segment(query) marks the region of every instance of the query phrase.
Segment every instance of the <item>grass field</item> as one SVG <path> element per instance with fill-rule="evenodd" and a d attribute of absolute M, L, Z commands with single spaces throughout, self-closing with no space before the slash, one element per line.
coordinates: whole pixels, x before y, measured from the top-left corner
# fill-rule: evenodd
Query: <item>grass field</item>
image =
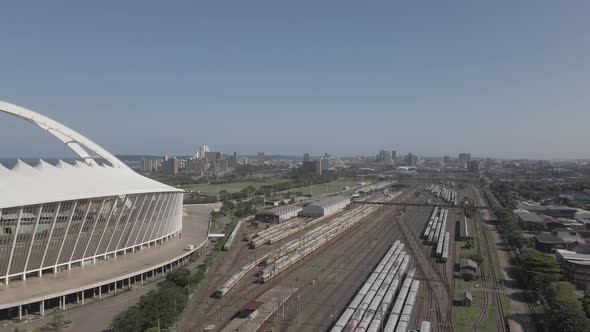
<path fill-rule="evenodd" d="M 289 181 L 289 179 L 277 178 L 265 178 L 258 180 L 251 180 L 232 182 L 221 184 L 202 184 L 186 186 L 182 186 L 181 188 L 187 190 L 200 191 L 208 193 L 217 193 L 224 190 L 231 193 L 240 191 L 249 186 L 253 186 L 257 188 L 264 185 L 269 185 Z M 353 187 L 359 184 L 353 179 L 340 179 L 329 183 L 313 185 L 313 189 L 309 186 L 302 188 L 293 188 L 293 191 L 301 192 L 305 195 L 309 195 L 313 193 L 313 196 L 317 196 L 335 193 L 342 191 L 344 191 L 343 187 Z"/>
<path fill-rule="evenodd" d="M 337 193 L 343 191 L 345 191 L 344 187 L 354 187 L 359 184 L 357 181 L 346 179 L 341 179 L 325 184 L 312 185 L 313 187 L 308 186 L 303 188 L 296 189 L 296 191 L 301 191 L 305 195 L 319 196 L 329 194 Z"/>
<path fill-rule="evenodd" d="M 247 187 L 251 185 L 257 188 L 264 185 L 268 185 L 282 182 L 289 181 L 288 179 L 276 178 L 266 178 L 258 180 L 250 180 L 234 182 L 230 182 L 222 184 L 202 184 L 186 186 L 182 186 L 181 188 L 187 190 L 196 190 L 205 192 L 210 193 L 216 193 L 224 190 L 231 193 L 238 192 Z"/>
<path fill-rule="evenodd" d="M 475 323 L 479 315 L 483 301 L 484 295 L 480 279 L 480 272 L 478 271 L 477 278 L 472 281 L 464 281 L 461 279 L 455 279 L 454 299 L 458 299 L 464 291 L 468 290 L 472 293 L 473 299 L 472 307 L 465 307 L 455 306 L 452 311 L 453 321 L 456 331 L 472 331 Z M 488 294 L 488 304 L 485 318 L 474 328 L 478 331 L 497 331 L 499 322 L 495 301 L 492 294 Z M 478 237 L 482 236 L 483 227 L 480 214 L 476 213 L 473 218 L 473 226 L 478 228 L 477 236 L 474 239 L 472 248 L 464 248 L 465 242 L 460 240 L 455 242 L 457 256 L 457 262 L 461 256 L 462 258 L 477 253 L 477 241 L 485 241 Z M 488 263 L 488 257 L 482 252 L 484 261 L 480 266 L 484 266 L 485 272 L 487 276 L 488 283 L 492 282 L 490 274 L 496 271 L 490 271 Z M 494 268 L 500 270 L 497 257 L 495 257 Z M 503 300 L 505 311 L 510 307 L 505 304 L 510 301 Z M 492 251 L 495 252 L 495 247 L 492 242 Z M 481 243 L 483 251 L 485 244 Z"/>

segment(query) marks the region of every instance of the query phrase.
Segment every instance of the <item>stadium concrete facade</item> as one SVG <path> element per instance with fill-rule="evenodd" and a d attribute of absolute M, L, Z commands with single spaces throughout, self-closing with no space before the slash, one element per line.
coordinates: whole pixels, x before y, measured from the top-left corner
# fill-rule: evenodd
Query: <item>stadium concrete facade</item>
<path fill-rule="evenodd" d="M 12 169 L 0 165 L 0 280 L 6 285 L 24 281 L 32 277 L 40 279 L 47 273 L 58 274 L 62 271 L 84 267 L 104 261 L 107 266 L 119 256 L 125 255 L 157 245 L 177 237 L 182 230 L 183 209 L 182 205 L 183 191 L 139 175 L 110 153 L 85 137 L 61 124 L 42 115 L 12 104 L 0 102 L 0 112 L 10 114 L 39 126 L 69 147 L 81 159 L 75 163 L 59 162 L 55 165 L 40 161 L 35 167 L 19 160 Z M 160 263 L 155 262 L 150 268 L 105 276 L 104 283 L 93 281 L 92 288 L 85 289 L 83 282 L 75 290 L 83 293 L 89 289 L 95 294 L 101 292 L 106 284 L 114 282 L 114 289 L 123 277 L 130 284 L 135 280 L 154 275 L 158 271 L 164 272 L 188 254 L 180 250 L 178 256 Z M 12 303 L 0 303 L 0 310 L 18 304 L 18 316 L 21 317 L 21 305 L 40 300 L 39 311 L 43 315 L 46 302 L 59 295 L 59 307 L 64 308 L 68 291 L 67 287 L 54 294 L 50 293 L 40 297 L 34 292 L 22 292 L 24 297 L 29 294 L 30 299 L 20 299 L 18 293 L 11 299 Z M 5 293 L 7 302 L 10 294 L 10 287 L 6 286 Z"/>

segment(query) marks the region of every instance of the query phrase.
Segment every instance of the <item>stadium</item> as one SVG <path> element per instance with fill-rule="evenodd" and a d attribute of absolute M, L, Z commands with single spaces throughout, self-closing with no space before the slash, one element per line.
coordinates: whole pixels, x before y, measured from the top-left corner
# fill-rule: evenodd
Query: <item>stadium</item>
<path fill-rule="evenodd" d="M 22 316 L 22 306 L 36 303 L 31 310 L 44 315 L 46 301 L 63 308 L 74 293 L 77 303 L 86 296 L 95 296 L 140 281 L 177 266 L 197 246 L 206 241 L 206 228 L 200 227 L 182 241 L 180 234 L 183 229 L 183 191 L 139 175 L 116 157 L 82 135 L 47 117 L 16 105 L 0 102 L 0 111 L 32 123 L 52 135 L 68 147 L 80 158 L 72 163 L 60 161 L 53 165 L 43 160 L 33 166 L 19 160 L 11 169 L 0 165 L 0 279 L 4 288 L 0 289 L 0 309 L 17 309 L 18 318 Z M 45 278 L 46 274 L 65 276 Z M 164 244 L 173 241 L 173 246 Z"/>

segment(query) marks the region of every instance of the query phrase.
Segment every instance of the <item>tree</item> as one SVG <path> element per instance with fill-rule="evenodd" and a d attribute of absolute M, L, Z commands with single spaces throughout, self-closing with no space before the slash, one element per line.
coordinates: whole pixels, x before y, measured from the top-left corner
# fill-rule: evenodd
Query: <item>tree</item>
<path fill-rule="evenodd" d="M 575 300 L 560 299 L 550 304 L 545 314 L 546 324 L 549 331 L 574 332 L 586 332 L 590 331 L 590 320 L 585 315 L 581 303 Z"/>
<path fill-rule="evenodd" d="M 52 319 L 48 324 L 51 328 L 57 330 L 61 330 L 66 326 L 66 322 L 64 316 L 64 314 L 60 311 L 62 310 L 54 309 L 52 313 Z"/>
<path fill-rule="evenodd" d="M 127 311 L 121 313 L 116 316 L 111 324 L 112 330 L 115 332 L 127 332 L 142 331 L 144 328 L 144 322 L 142 316 L 141 309 L 137 306 L 130 306 Z"/>
<path fill-rule="evenodd" d="M 581 301 L 583 309 L 587 317 L 590 318 L 590 296 L 585 296 L 579 301 Z"/>
<path fill-rule="evenodd" d="M 558 282 L 561 278 L 561 268 L 554 257 L 550 255 L 542 253 L 536 250 L 527 248 L 522 250 L 520 255 L 518 257 L 517 261 L 524 271 L 530 289 L 545 291 L 549 287 L 552 282 Z"/>
<path fill-rule="evenodd" d="M 547 288 L 544 293 L 545 299 L 548 303 L 552 303 L 562 301 L 577 300 L 577 296 L 575 294 L 575 287 L 571 283 L 564 281 L 554 282 L 550 284 Z"/>
<path fill-rule="evenodd" d="M 146 328 L 157 326 L 161 328 L 167 328 L 174 323 L 184 307 L 188 299 L 185 290 L 179 287 L 172 285 L 161 287 L 158 291 L 153 291 L 147 294 L 141 301 L 140 306 Z"/>
<path fill-rule="evenodd" d="M 182 267 L 178 269 L 170 272 L 166 275 L 166 280 L 171 282 L 177 286 L 181 287 L 183 288 L 188 286 L 190 282 L 191 278 L 191 273 L 187 268 L 183 267 Z"/>

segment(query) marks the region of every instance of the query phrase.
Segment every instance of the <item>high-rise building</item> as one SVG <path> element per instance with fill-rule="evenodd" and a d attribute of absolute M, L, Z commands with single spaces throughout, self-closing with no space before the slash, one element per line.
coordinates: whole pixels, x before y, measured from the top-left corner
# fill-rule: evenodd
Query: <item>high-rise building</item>
<path fill-rule="evenodd" d="M 257 152 L 256 160 L 258 165 L 263 165 L 265 161 L 265 156 L 264 152 Z"/>
<path fill-rule="evenodd" d="M 308 153 L 304 153 L 303 157 L 303 161 L 310 161 L 310 154 Z"/>
<path fill-rule="evenodd" d="M 179 169 L 179 163 L 177 158 L 175 157 L 169 157 L 167 155 L 162 163 L 162 169 L 164 174 L 173 175 L 173 174 L 177 174 Z"/>
<path fill-rule="evenodd" d="M 397 155 L 396 150 L 392 150 L 391 152 L 391 156 L 393 161 L 397 160 Z"/>
<path fill-rule="evenodd" d="M 207 145 L 203 145 L 200 147 L 199 154 L 198 158 L 204 158 L 206 157 L 206 153 L 209 152 L 209 147 Z"/>
<path fill-rule="evenodd" d="M 376 161 L 379 162 L 389 164 L 393 163 L 392 162 L 392 158 L 391 151 L 383 150 L 381 150 L 377 156 Z"/>
<path fill-rule="evenodd" d="M 408 153 L 405 158 L 405 161 L 407 165 L 412 166 L 416 165 L 418 160 L 418 157 L 415 155 L 411 153 Z"/>
<path fill-rule="evenodd" d="M 207 151 L 209 152 L 205 152 L 205 154 L 202 158 L 209 162 L 213 162 L 215 163 L 220 162 L 223 158 L 223 154 L 220 152 L 216 152 L 210 151 L 212 152 Z"/>
<path fill-rule="evenodd" d="M 318 175 L 322 175 L 323 172 L 329 169 L 329 159 L 327 158 L 322 158 L 318 160 L 316 160 L 314 161 L 315 171 L 315 175 L 320 176 Z"/>
<path fill-rule="evenodd" d="M 458 158 L 460 161 L 467 162 L 471 161 L 471 153 L 460 153 Z"/>
<path fill-rule="evenodd" d="M 316 162 L 308 160 L 310 161 L 303 161 L 301 171 L 306 174 L 310 174 L 315 173 L 315 163 Z"/>
<path fill-rule="evenodd" d="M 468 170 L 469 172 L 478 173 L 480 169 L 481 164 L 479 160 L 471 160 L 473 161 L 469 161 L 467 165 L 468 165 Z"/>
<path fill-rule="evenodd" d="M 160 164 L 160 160 L 154 159 L 155 158 L 151 158 L 147 157 L 149 158 L 144 158 L 143 161 L 142 170 L 148 172 L 157 172 Z"/>

